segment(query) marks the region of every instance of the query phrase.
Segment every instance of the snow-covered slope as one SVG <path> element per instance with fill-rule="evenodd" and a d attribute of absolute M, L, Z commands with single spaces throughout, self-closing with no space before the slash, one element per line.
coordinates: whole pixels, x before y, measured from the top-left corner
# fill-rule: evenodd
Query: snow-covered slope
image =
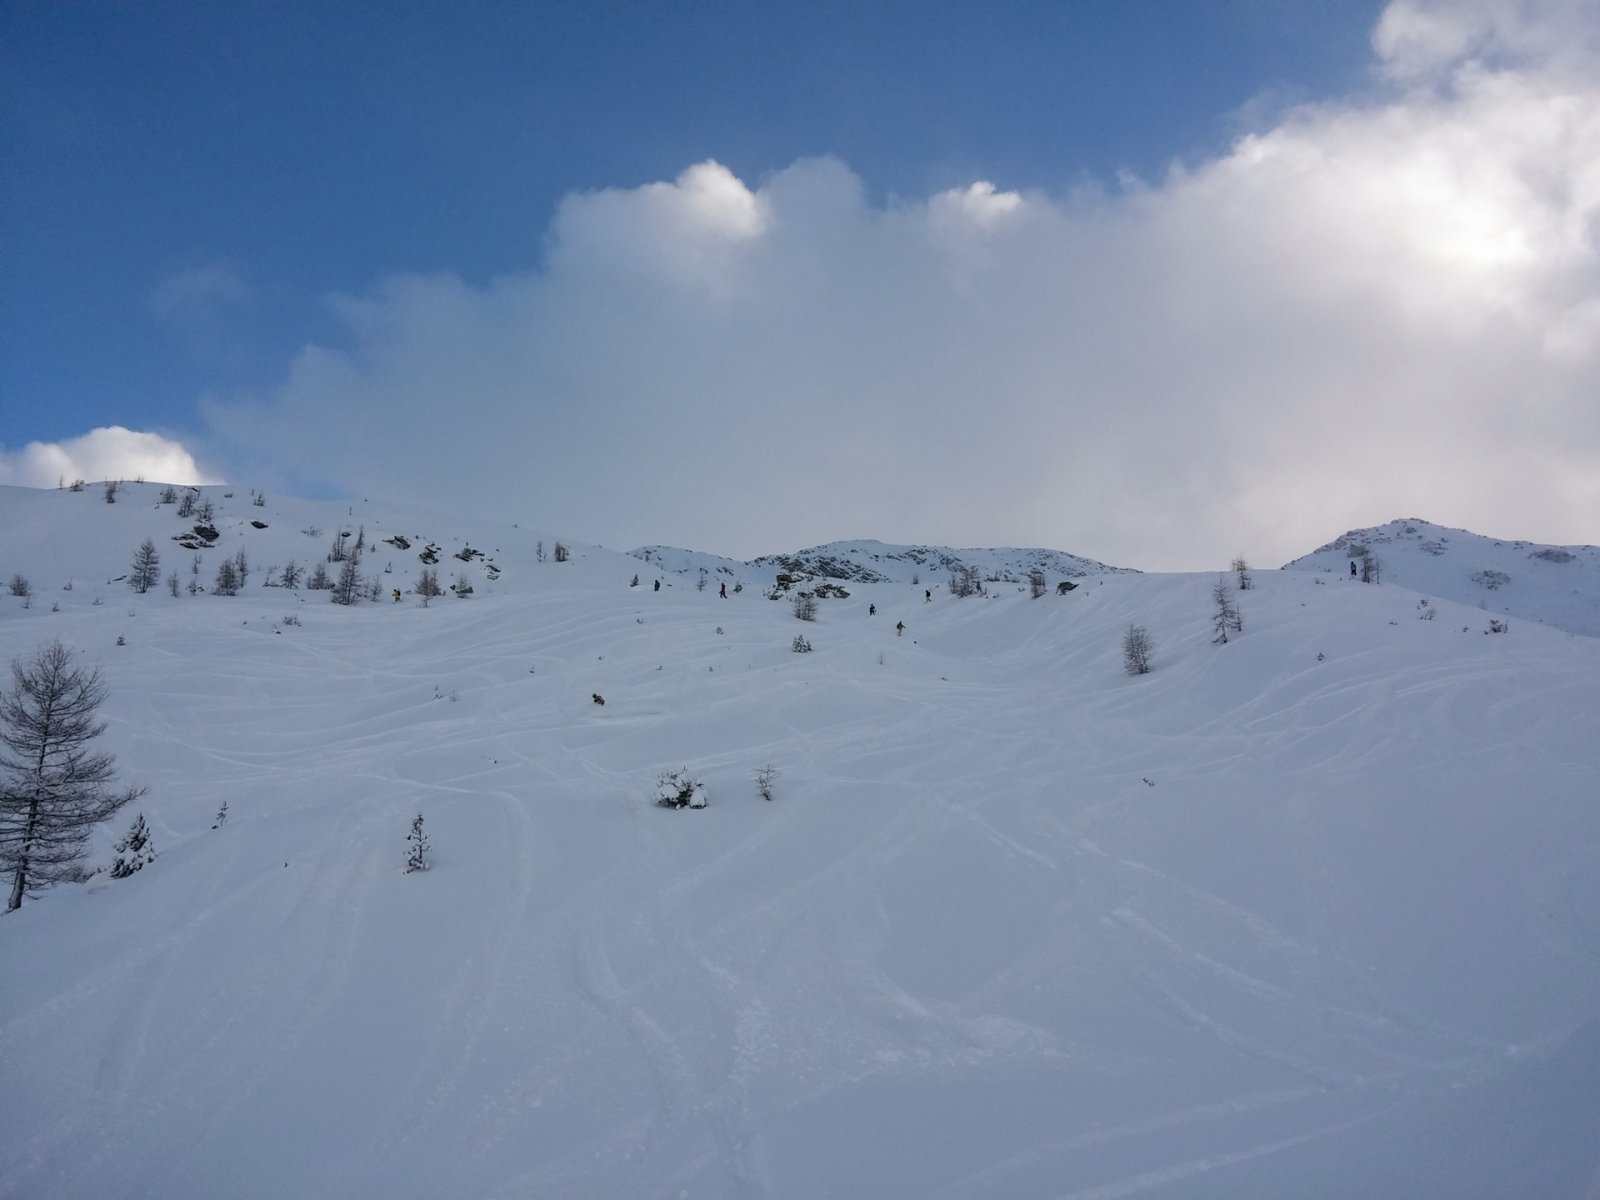
<path fill-rule="evenodd" d="M 140 525 L 88 495 L 0 492 L 0 573 L 32 572 L 33 605 L 0 594 L 0 661 L 57 636 L 105 669 L 107 745 L 143 799 L 159 858 L 130 879 L 57 887 L 0 920 L 0 1195 L 23 1197 L 908 1197 L 1587 1196 L 1600 1170 L 1600 642 L 1529 624 L 1489 637 L 1482 612 L 1385 585 L 1353 587 L 1315 572 L 1263 572 L 1242 596 L 1243 636 L 1211 644 L 1208 575 L 1111 574 L 1036 600 L 1014 585 L 962 601 L 901 582 L 853 585 L 808 625 L 752 587 L 725 599 L 672 576 L 658 593 L 639 560 L 575 545 L 570 563 L 537 562 L 538 537 L 373 506 L 367 526 L 482 542 L 503 571 L 467 598 L 336 607 L 320 595 L 250 585 L 239 597 L 134 595 L 103 580 L 131 554 Z M 686 766 L 706 783 L 708 809 L 667 812 L 648 803 L 659 772 Z M 257 559 L 324 542 L 344 507 L 285 504 L 270 526 L 318 525 Z M 1155 672 L 1125 676 L 1117 642 L 1131 621 L 1156 639 Z M 402 874 L 407 829 L 421 810 L 434 847 L 430 872 Z M 770 763 L 781 772 L 771 804 L 757 797 L 753 773 Z"/>
<path fill-rule="evenodd" d="M 892 545 L 870 540 L 836 541 L 796 552 L 762 555 L 746 563 L 671 547 L 655 546 L 641 548 L 631 553 L 664 571 L 692 575 L 703 569 L 713 576 L 756 580 L 769 585 L 777 572 L 866 583 L 916 583 L 927 588 L 940 588 L 955 569 L 975 568 L 983 579 L 998 582 L 1023 582 L 1036 570 L 1044 572 L 1051 587 L 1063 580 L 1080 580 L 1086 577 L 1133 572 L 1060 551 L 1037 548 L 955 548 L 918 545 Z"/>
<path fill-rule="evenodd" d="M 625 555 L 513 524 L 497 517 L 479 518 L 420 510 L 403 502 L 362 500 L 349 504 L 295 499 L 235 487 L 169 488 L 159 483 L 122 483 L 108 505 L 102 484 L 92 484 L 77 492 L 0 486 L 0 587 L 19 573 L 31 582 L 41 598 L 64 600 L 66 584 L 78 597 L 126 598 L 124 579 L 140 542 L 148 536 L 158 548 L 163 593 L 168 575 L 176 573 L 185 592 L 192 574 L 208 590 L 222 561 L 243 551 L 252 574 L 247 588 L 252 592 L 292 561 L 305 570 L 324 558 L 341 532 L 349 548 L 364 539 L 363 572 L 382 583 L 386 595 L 398 586 L 406 594 L 430 560 L 442 587 L 462 583 L 481 595 L 508 594 L 536 589 L 549 580 L 558 541 L 568 548 L 571 558 L 607 563 L 625 580 L 638 566 Z M 197 537 L 198 514 L 179 517 L 180 502 L 162 503 L 162 495 L 170 492 L 180 498 L 187 492 L 212 506 L 214 539 Z M 191 550 L 179 540 L 211 544 Z"/>
<path fill-rule="evenodd" d="M 1415 519 L 1401 519 L 1373 528 L 1350 531 L 1310 554 L 1286 564 L 1285 569 L 1322 571 L 1348 578 L 1350 563 L 1368 549 L 1378 560 L 1382 582 L 1449 599 L 1485 610 L 1600 638 L 1600 546 L 1558 546 L 1492 538 Z"/>

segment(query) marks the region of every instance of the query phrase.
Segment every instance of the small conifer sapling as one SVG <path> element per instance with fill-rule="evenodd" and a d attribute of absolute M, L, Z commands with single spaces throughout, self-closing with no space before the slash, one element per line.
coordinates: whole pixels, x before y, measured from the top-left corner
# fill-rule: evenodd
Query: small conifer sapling
<path fill-rule="evenodd" d="M 407 838 L 408 852 L 405 869 L 406 873 L 429 870 L 428 856 L 430 848 L 424 828 L 423 815 L 419 812 L 413 820 L 411 830 Z"/>

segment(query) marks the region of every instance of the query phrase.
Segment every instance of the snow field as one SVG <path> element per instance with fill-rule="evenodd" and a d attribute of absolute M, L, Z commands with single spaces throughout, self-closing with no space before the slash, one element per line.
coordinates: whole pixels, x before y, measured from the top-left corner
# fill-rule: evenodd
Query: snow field
<path fill-rule="evenodd" d="M 0 607 L 0 649 L 9 660 L 54 633 L 105 667 L 109 747 L 127 781 L 143 783 L 158 860 L 129 880 L 57 888 L 0 922 L 0 1056 L 12 1081 L 0 1112 L 0 1194 L 162 1196 L 1040 1197 L 1582 1194 L 1600 1166 L 1600 807 L 1600 643 L 1533 626 L 1486 637 L 1481 612 L 1439 600 L 1436 620 L 1418 621 L 1414 592 L 1259 571 L 1237 641 L 1210 644 L 1209 575 L 1116 575 L 1034 601 L 1012 586 L 962 601 L 902 584 L 855 585 L 806 626 L 751 580 L 726 601 L 674 575 L 660 594 L 639 562 L 588 549 L 561 566 L 507 556 L 496 592 L 346 608 L 251 586 L 240 598 L 133 596 L 102 585 Z M 707 782 L 710 809 L 666 812 L 647 803 L 658 772 L 683 765 Z M 1117 639 L 1136 620 L 1156 638 L 1154 673 L 1123 675 Z M 431 871 L 403 875 L 404 836 L 420 810 L 434 848 Z M 769 762 L 782 771 L 772 805 L 756 797 L 753 772 Z M 100 549 L 124 559 L 131 525 Z"/>

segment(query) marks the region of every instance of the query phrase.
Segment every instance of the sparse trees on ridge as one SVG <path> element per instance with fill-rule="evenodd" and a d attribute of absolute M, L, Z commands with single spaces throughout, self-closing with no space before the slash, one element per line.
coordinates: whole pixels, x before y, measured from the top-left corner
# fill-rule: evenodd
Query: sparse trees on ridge
<path fill-rule="evenodd" d="M 106 727 L 95 715 L 106 694 L 99 670 L 77 666 L 60 641 L 43 647 L 28 663 L 12 660 L 13 685 L 0 696 L 0 868 L 11 880 L 8 911 L 16 909 L 31 892 L 53 883 L 83 878 L 81 863 L 94 827 L 143 794 L 141 787 L 112 792 L 113 758 L 108 754 L 90 752 L 89 745 Z"/>

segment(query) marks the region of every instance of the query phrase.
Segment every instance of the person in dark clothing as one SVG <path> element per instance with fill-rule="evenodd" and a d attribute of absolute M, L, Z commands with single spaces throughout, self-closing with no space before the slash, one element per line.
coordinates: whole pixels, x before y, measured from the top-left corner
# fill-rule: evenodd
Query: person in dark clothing
<path fill-rule="evenodd" d="M 876 607 L 874 602 L 873 604 L 869 604 L 869 616 L 875 616 L 876 612 Z"/>
<path fill-rule="evenodd" d="M 726 584 L 724 581 L 720 586 L 720 591 L 719 593 L 721 598 L 727 598 L 727 589 Z"/>
<path fill-rule="evenodd" d="M 899 621 L 896 625 L 897 636 L 902 636 L 905 628 L 903 621 Z"/>
<path fill-rule="evenodd" d="M 654 581 L 653 589 L 655 592 L 659 592 L 661 588 L 661 581 L 658 579 Z"/>

